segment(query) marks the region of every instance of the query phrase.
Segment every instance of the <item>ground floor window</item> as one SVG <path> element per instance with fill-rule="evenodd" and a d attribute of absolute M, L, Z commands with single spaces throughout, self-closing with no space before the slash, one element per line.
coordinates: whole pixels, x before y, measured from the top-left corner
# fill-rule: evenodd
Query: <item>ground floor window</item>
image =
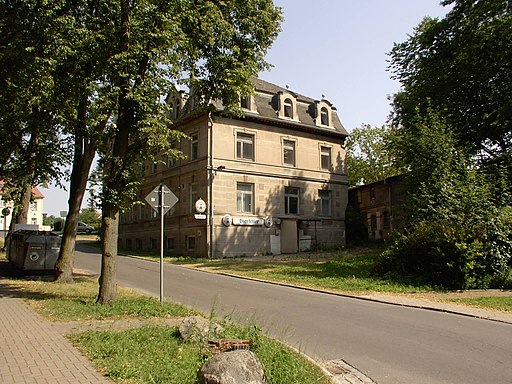
<path fill-rule="evenodd" d="M 331 191 L 327 190 L 319 190 L 319 215 L 323 217 L 330 217 L 331 215 Z"/>
<path fill-rule="evenodd" d="M 299 214 L 299 188 L 293 187 L 285 187 L 285 214 Z"/>
<path fill-rule="evenodd" d="M 187 242 L 187 250 L 191 251 L 196 249 L 196 237 L 194 236 L 187 236 L 186 240 Z"/>

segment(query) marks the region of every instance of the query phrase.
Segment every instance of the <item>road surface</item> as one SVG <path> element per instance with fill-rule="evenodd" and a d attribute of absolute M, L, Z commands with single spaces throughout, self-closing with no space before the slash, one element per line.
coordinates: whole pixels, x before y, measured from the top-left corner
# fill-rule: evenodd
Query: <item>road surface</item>
<path fill-rule="evenodd" d="M 192 270 L 173 265 L 164 265 L 164 295 L 171 300 L 197 308 L 207 313 L 213 310 L 219 315 L 229 315 L 238 320 L 255 321 L 267 332 L 285 341 L 318 361 L 342 359 L 380 384 L 480 384 L 485 383 L 512 384 L 512 325 L 480 319 L 372 302 L 240 279 Z M 130 257 L 118 257 L 118 281 L 121 285 L 138 289 L 154 296 L 159 296 L 159 264 Z M 100 266 L 100 256 L 92 250 L 76 253 L 75 267 L 98 273 Z"/>

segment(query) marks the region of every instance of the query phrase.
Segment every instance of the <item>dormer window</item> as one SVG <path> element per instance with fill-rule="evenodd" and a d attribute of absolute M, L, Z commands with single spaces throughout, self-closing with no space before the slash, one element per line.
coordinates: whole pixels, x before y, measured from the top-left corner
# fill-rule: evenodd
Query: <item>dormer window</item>
<path fill-rule="evenodd" d="M 240 99 L 240 104 L 241 108 L 246 109 L 250 109 L 250 97 L 248 96 L 241 96 Z"/>
<path fill-rule="evenodd" d="M 333 127 L 332 120 L 332 105 L 326 100 L 322 100 L 320 101 L 316 101 L 314 107 L 315 125 L 323 127 Z"/>
<path fill-rule="evenodd" d="M 328 111 L 326 107 L 322 107 L 321 110 L 320 114 L 321 120 L 321 124 L 324 125 L 328 126 L 329 124 L 329 115 Z"/>
<path fill-rule="evenodd" d="M 279 118 L 283 118 L 290 119 L 298 121 L 297 106 L 297 102 L 295 97 L 292 93 L 288 92 L 284 92 L 280 91 L 276 96 L 277 100 L 277 109 L 278 107 L 277 113 Z"/>
<path fill-rule="evenodd" d="M 290 98 L 286 98 L 284 101 L 284 116 L 289 118 L 293 118 L 293 104 L 291 99 Z"/>

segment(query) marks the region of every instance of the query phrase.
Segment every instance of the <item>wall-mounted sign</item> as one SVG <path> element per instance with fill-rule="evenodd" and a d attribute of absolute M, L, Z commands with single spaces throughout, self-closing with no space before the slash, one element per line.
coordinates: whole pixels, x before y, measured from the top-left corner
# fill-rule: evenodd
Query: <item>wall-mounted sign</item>
<path fill-rule="evenodd" d="M 260 218 L 252 218 L 234 217 L 233 220 L 233 225 L 250 226 L 260 226 L 264 225 L 264 219 Z"/>
<path fill-rule="evenodd" d="M 222 224 L 227 227 L 231 225 L 233 223 L 233 219 L 231 215 L 227 214 L 222 218 Z"/>
<path fill-rule="evenodd" d="M 206 203 L 203 199 L 199 198 L 196 202 L 195 204 L 195 208 L 197 213 L 202 214 L 206 211 Z"/>
<path fill-rule="evenodd" d="M 265 216 L 264 223 L 265 227 L 270 228 L 268 227 L 272 227 L 273 223 L 273 218 L 271 216 L 267 216 L 266 218 Z"/>

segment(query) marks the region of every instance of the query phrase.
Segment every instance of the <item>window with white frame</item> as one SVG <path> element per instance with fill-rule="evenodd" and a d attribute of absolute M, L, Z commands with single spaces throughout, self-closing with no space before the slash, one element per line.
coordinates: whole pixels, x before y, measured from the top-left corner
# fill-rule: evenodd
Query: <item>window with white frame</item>
<path fill-rule="evenodd" d="M 246 183 L 237 183 L 237 212 L 248 213 L 253 213 L 254 189 L 254 184 Z"/>
<path fill-rule="evenodd" d="M 288 165 L 295 166 L 295 142 L 291 140 L 283 140 L 283 161 L 285 165 Z"/>
<path fill-rule="evenodd" d="M 285 214 L 299 214 L 299 188 L 295 187 L 285 187 Z"/>
<path fill-rule="evenodd" d="M 31 211 L 37 211 L 38 207 L 37 201 L 34 201 L 30 203 L 30 207 Z"/>
<path fill-rule="evenodd" d="M 254 135 L 240 132 L 236 132 L 236 153 L 237 159 L 249 160 L 254 161 Z"/>
<path fill-rule="evenodd" d="M 331 210 L 332 202 L 331 204 L 332 198 L 331 200 L 332 195 L 331 191 L 327 190 L 320 190 L 318 191 L 319 195 L 319 216 L 325 217 L 329 217 L 332 215 Z"/>
<path fill-rule="evenodd" d="M 331 161 L 331 147 L 321 146 L 320 149 L 321 164 L 321 168 L 327 170 L 331 169 L 332 162 Z"/>
<path fill-rule="evenodd" d="M 240 99 L 240 104 L 241 108 L 246 109 L 250 109 L 250 96 L 241 96 Z"/>

